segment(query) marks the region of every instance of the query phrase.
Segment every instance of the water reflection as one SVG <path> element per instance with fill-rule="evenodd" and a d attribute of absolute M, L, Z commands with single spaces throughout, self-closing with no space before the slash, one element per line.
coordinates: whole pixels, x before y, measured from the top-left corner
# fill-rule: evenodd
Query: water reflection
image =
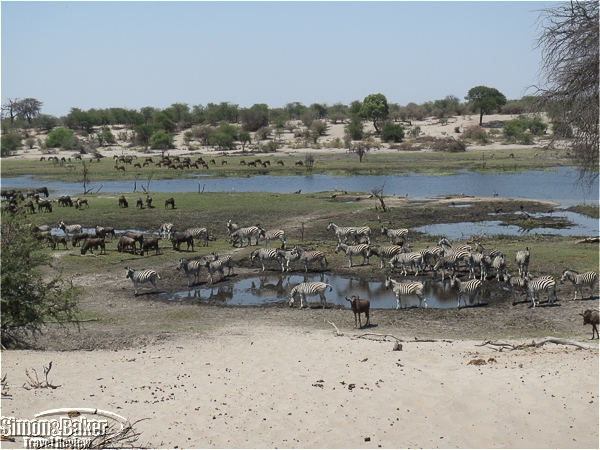
<path fill-rule="evenodd" d="M 237 281 L 232 285 L 225 285 L 211 286 L 206 283 L 202 283 L 198 286 L 174 293 L 167 299 L 173 301 L 182 301 L 191 300 L 214 304 L 237 306 L 255 306 L 286 302 L 292 286 L 298 283 L 310 281 L 322 281 L 333 286 L 333 292 L 326 292 L 327 304 L 331 305 L 347 307 L 346 296 L 357 295 L 370 300 L 372 309 L 396 309 L 396 299 L 392 291 L 386 290 L 384 280 L 372 282 L 364 279 L 325 274 L 313 275 L 278 275 L 270 274 Z M 444 283 L 427 279 L 424 283 L 424 294 L 430 308 L 454 308 L 457 304 L 456 292 L 450 289 L 448 282 Z M 403 304 L 409 307 L 419 307 L 419 299 L 415 296 L 403 297 Z M 489 293 L 484 292 L 481 297 L 484 304 L 489 297 Z M 309 304 L 317 300 L 309 297 Z M 473 299 L 468 299 L 468 303 L 472 305 Z M 414 281 L 411 279 L 404 279 L 401 281 Z"/>

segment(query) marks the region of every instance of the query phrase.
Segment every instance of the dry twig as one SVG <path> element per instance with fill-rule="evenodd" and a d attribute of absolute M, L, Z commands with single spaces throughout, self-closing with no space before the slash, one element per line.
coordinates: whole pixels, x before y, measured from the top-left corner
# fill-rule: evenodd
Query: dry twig
<path fill-rule="evenodd" d="M 569 345 L 577 347 L 582 349 L 589 350 L 596 348 L 573 340 L 551 337 L 545 337 L 537 342 L 533 341 L 528 344 L 517 344 L 515 345 L 506 343 L 489 341 L 490 340 L 485 341 L 481 344 L 477 344 L 477 346 L 484 346 L 488 345 L 498 347 L 497 351 L 510 350 L 516 350 L 535 347 L 535 348 L 539 348 L 547 343 L 552 343 L 562 345 Z"/>
<path fill-rule="evenodd" d="M 44 380 L 42 381 L 39 380 L 37 373 L 35 369 L 31 369 L 35 376 L 35 379 L 31 376 L 28 370 L 26 368 L 26 375 L 29 379 L 28 386 L 24 383 L 22 387 L 28 390 L 33 389 L 44 388 L 48 388 L 55 389 L 61 386 L 59 385 L 55 385 L 51 384 L 48 380 L 48 376 L 50 371 L 52 367 L 52 362 L 50 362 L 48 367 L 44 367 Z"/>
<path fill-rule="evenodd" d="M 335 332 L 336 336 L 343 336 L 343 332 L 342 334 L 337 327 L 333 322 L 329 321 L 327 321 L 328 323 L 334 327 L 336 331 Z"/>

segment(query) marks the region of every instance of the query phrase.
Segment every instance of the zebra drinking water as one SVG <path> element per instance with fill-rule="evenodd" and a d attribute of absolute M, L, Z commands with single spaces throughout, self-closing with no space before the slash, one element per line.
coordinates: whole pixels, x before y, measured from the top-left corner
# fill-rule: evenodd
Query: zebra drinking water
<path fill-rule="evenodd" d="M 351 268 L 353 264 L 352 259 L 353 256 L 362 255 L 363 259 L 362 265 L 369 262 L 370 250 L 369 245 L 365 244 L 362 244 L 350 246 L 342 243 L 338 243 L 335 251 L 336 255 L 340 251 L 344 251 L 348 257 L 349 263 L 349 267 Z"/>
<path fill-rule="evenodd" d="M 308 251 L 304 249 L 299 245 L 295 245 L 294 249 L 292 251 L 291 255 L 297 255 L 302 262 L 304 267 L 305 272 L 308 272 L 308 264 L 315 261 L 319 262 L 321 269 L 324 271 L 328 264 L 325 254 L 319 250 Z"/>
<path fill-rule="evenodd" d="M 126 273 L 126 278 L 130 278 L 134 285 L 134 295 L 138 295 L 138 284 L 150 282 L 154 287 L 154 292 L 157 292 L 156 280 L 161 278 L 156 271 L 151 269 L 141 270 L 135 270 L 128 266 L 125 267 Z"/>
<path fill-rule="evenodd" d="M 194 280 L 193 284 L 196 284 L 199 280 L 200 270 L 204 262 L 198 261 L 188 261 L 182 258 L 183 259 L 179 259 L 179 264 L 176 270 L 184 269 L 188 280 L 188 288 L 190 285 L 190 278 L 193 274 Z"/>
<path fill-rule="evenodd" d="M 332 292 L 332 286 L 328 284 L 321 282 L 303 282 L 305 283 L 300 283 L 293 286 L 290 292 L 289 297 L 289 306 L 292 307 L 294 303 L 295 298 L 296 294 L 300 296 L 300 308 L 304 307 L 304 302 L 308 307 L 308 303 L 306 299 L 307 296 L 314 296 L 319 295 L 324 309 L 326 304 L 325 292 L 327 287 L 329 287 L 329 291 Z"/>
<path fill-rule="evenodd" d="M 265 259 L 268 260 L 276 260 L 280 265 L 282 273 L 285 271 L 282 257 L 279 252 L 275 249 L 265 248 L 260 248 L 252 252 L 250 258 L 252 266 L 255 259 L 259 259 L 261 263 L 262 267 L 262 271 L 265 271 L 265 267 L 264 263 Z"/>
<path fill-rule="evenodd" d="M 460 302 L 463 295 L 470 295 L 474 294 L 478 304 L 480 304 L 480 298 L 481 290 L 483 283 L 479 280 L 475 279 L 463 282 L 462 282 L 454 275 L 451 280 L 451 287 L 457 291 L 457 297 L 458 301 L 457 308 L 460 308 Z M 467 303 L 465 299 L 465 306 L 467 306 Z"/>
<path fill-rule="evenodd" d="M 564 283 L 567 279 L 573 283 L 575 291 L 573 300 L 577 300 L 577 292 L 581 289 L 581 296 L 583 301 L 583 286 L 591 286 L 591 291 L 590 298 L 593 298 L 598 282 L 598 274 L 593 271 L 586 272 L 580 274 L 575 271 L 571 270 L 564 270 L 560 282 Z"/>
<path fill-rule="evenodd" d="M 518 267 L 518 272 L 520 277 L 525 277 L 529 272 L 528 268 L 530 259 L 530 251 L 529 247 L 526 247 L 526 250 L 522 250 L 517 252 L 515 257 Z"/>
<path fill-rule="evenodd" d="M 419 307 L 423 302 L 426 308 L 428 307 L 426 299 L 423 295 L 423 284 L 419 282 L 399 282 L 392 279 L 388 276 L 385 282 L 385 289 L 391 289 L 395 295 L 397 300 L 397 309 L 402 309 L 402 301 L 401 297 L 409 295 L 415 295 L 420 299 Z"/>
<path fill-rule="evenodd" d="M 381 231 L 382 235 L 386 235 L 390 240 L 390 244 L 392 244 L 394 239 L 397 238 L 401 238 L 405 240 L 406 241 L 408 241 L 408 234 L 409 230 L 407 229 L 389 229 L 385 226 L 381 226 Z"/>

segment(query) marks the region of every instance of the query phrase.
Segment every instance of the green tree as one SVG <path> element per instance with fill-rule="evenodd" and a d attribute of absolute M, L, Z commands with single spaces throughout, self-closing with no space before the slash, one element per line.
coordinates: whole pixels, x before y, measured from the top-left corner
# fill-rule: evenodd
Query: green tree
<path fill-rule="evenodd" d="M 53 128 L 57 126 L 59 120 L 54 116 L 45 114 L 41 114 L 34 119 L 33 124 L 36 127 L 49 133 Z"/>
<path fill-rule="evenodd" d="M 153 119 L 153 123 L 154 123 L 156 127 L 161 129 L 168 133 L 173 133 L 176 129 L 176 125 L 172 119 L 164 112 L 159 112 L 154 115 Z"/>
<path fill-rule="evenodd" d="M 152 149 L 156 149 L 160 150 L 165 149 L 174 148 L 173 140 L 171 135 L 167 133 L 163 130 L 159 130 L 153 134 L 150 138 L 150 144 Z"/>
<path fill-rule="evenodd" d="M 245 146 L 251 143 L 251 136 L 249 132 L 244 130 L 243 130 L 238 133 L 238 139 L 240 143 L 242 146 L 242 152 L 245 152 Z"/>
<path fill-rule="evenodd" d="M 403 141 L 404 135 L 404 131 L 403 127 L 399 124 L 395 124 L 391 122 L 388 122 L 383 125 L 382 130 L 382 140 L 385 142 L 391 142 L 398 143 Z"/>
<path fill-rule="evenodd" d="M 254 104 L 251 108 L 247 109 L 243 109 L 240 114 L 243 129 L 247 131 L 254 132 L 261 128 L 269 125 L 269 107 L 265 104 Z"/>
<path fill-rule="evenodd" d="M 97 141 L 100 146 L 107 145 L 111 145 L 116 144 L 116 139 L 114 135 L 108 126 L 103 126 L 98 132 L 96 136 Z"/>
<path fill-rule="evenodd" d="M 345 133 L 349 136 L 351 140 L 361 140 L 364 135 L 363 128 L 363 124 L 358 116 L 353 116 L 351 120 L 345 128 Z"/>
<path fill-rule="evenodd" d="M 150 124 L 142 124 L 135 127 L 134 130 L 136 134 L 136 137 L 139 142 L 146 147 L 150 144 L 150 139 L 156 130 L 154 125 Z"/>
<path fill-rule="evenodd" d="M 320 120 L 316 120 L 311 124 L 310 129 L 312 132 L 317 134 L 317 136 L 321 136 L 325 134 L 327 130 L 327 125 L 324 121 Z"/>
<path fill-rule="evenodd" d="M 57 148 L 62 147 L 65 142 L 73 137 L 74 137 L 74 131 L 59 127 L 50 132 L 45 140 L 46 147 L 53 148 Z"/>
<path fill-rule="evenodd" d="M 483 86 L 477 86 L 469 90 L 465 100 L 469 101 L 475 110 L 479 110 L 480 116 L 480 120 L 479 124 L 481 127 L 483 115 L 499 109 L 506 104 L 507 100 L 505 96 L 496 89 Z"/>
<path fill-rule="evenodd" d="M 209 135 L 208 140 L 209 145 L 216 146 L 220 149 L 230 149 L 235 148 L 234 141 L 238 139 L 238 128 L 235 126 L 223 121 L 215 131 Z"/>
<path fill-rule="evenodd" d="M 49 274 L 48 268 L 52 269 L 52 256 L 44 251 L 31 232 L 29 219 L 23 212 L 12 215 L 2 215 L 2 260 L 1 283 L 1 344 L 6 347 L 23 344 L 28 335 L 40 333 L 48 322 L 57 322 L 62 325 L 75 320 L 77 311 L 77 296 L 80 290 L 75 287 L 59 273 L 55 275 Z"/>
<path fill-rule="evenodd" d="M 9 133 L 7 134 L 3 134 L 1 138 L 1 156 L 4 157 L 11 155 L 22 146 L 21 142 L 22 138 L 19 133 Z"/>
<path fill-rule="evenodd" d="M 18 105 L 19 112 L 18 114 L 28 121 L 31 125 L 33 119 L 40 114 L 43 103 L 33 98 L 27 98 L 20 101 Z"/>
<path fill-rule="evenodd" d="M 377 134 L 379 131 L 378 124 L 388 119 L 389 109 L 386 97 L 382 94 L 371 94 L 364 98 L 359 114 L 363 118 L 372 121 Z"/>

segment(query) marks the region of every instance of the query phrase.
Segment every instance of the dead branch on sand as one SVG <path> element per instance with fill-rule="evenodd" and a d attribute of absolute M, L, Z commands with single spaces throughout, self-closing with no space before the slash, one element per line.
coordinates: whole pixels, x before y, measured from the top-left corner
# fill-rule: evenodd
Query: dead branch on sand
<path fill-rule="evenodd" d="M 29 379 L 28 386 L 24 383 L 22 387 L 28 390 L 33 389 L 44 388 L 48 388 L 55 389 L 61 386 L 59 385 L 55 385 L 51 384 L 48 380 L 48 376 L 50 371 L 52 367 L 52 362 L 50 362 L 48 367 L 44 367 L 44 381 L 39 381 L 37 373 L 35 369 L 31 369 L 35 376 L 35 379 L 31 376 L 28 370 L 26 368 L 26 375 Z"/>
<path fill-rule="evenodd" d="M 335 335 L 338 336 L 343 336 L 343 332 L 342 334 L 337 327 L 333 322 L 329 321 L 327 321 L 328 323 L 334 327 L 336 331 L 335 330 Z"/>
<path fill-rule="evenodd" d="M 562 345 L 569 345 L 588 350 L 594 349 L 596 348 L 573 340 L 551 337 L 545 337 L 537 342 L 533 341 L 528 344 L 517 344 L 515 345 L 506 343 L 490 341 L 489 340 L 485 341 L 481 344 L 475 344 L 479 347 L 489 345 L 496 350 L 500 352 L 504 350 L 516 350 L 535 347 L 538 348 L 548 343 L 552 343 Z"/>

